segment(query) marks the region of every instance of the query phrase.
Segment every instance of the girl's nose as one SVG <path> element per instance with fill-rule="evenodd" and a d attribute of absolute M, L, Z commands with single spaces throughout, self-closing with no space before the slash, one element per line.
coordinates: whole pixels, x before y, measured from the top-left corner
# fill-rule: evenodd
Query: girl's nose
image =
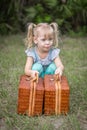
<path fill-rule="evenodd" d="M 49 44 L 49 40 L 46 40 L 46 44 Z"/>

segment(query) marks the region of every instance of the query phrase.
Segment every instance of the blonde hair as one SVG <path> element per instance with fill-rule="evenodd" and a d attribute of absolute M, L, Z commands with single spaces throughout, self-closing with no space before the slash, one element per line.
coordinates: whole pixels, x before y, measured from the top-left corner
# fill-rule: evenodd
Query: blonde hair
<path fill-rule="evenodd" d="M 33 38 L 37 33 L 37 29 L 41 27 L 46 28 L 52 28 L 53 30 L 54 36 L 53 45 L 54 47 L 58 47 L 58 36 L 59 32 L 58 31 L 58 27 L 57 23 L 54 22 L 50 24 L 46 23 L 40 23 L 36 25 L 34 23 L 30 23 L 28 27 L 28 31 L 27 36 L 25 40 L 25 44 L 26 44 L 28 48 L 30 48 L 34 46 Z"/>

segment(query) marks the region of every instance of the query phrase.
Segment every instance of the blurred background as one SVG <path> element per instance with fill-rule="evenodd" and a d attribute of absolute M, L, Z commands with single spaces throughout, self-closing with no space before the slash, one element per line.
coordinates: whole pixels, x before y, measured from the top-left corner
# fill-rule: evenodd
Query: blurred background
<path fill-rule="evenodd" d="M 59 28 L 62 34 L 64 34 L 69 33 L 67 34 L 80 33 L 81 35 L 85 35 L 87 32 L 87 0 L 0 0 L 0 34 L 2 35 L 7 34 L 11 33 L 10 34 L 22 32 L 25 32 L 28 24 L 31 22 L 37 23 L 44 22 L 49 22 L 47 23 L 53 22 L 57 22 L 59 26 Z"/>
<path fill-rule="evenodd" d="M 87 0 L 0 0 L 0 130 L 87 130 Z M 59 33 L 60 31 L 59 40 L 59 47 L 61 50 L 60 56 L 65 67 L 64 74 L 67 78 L 69 83 L 70 89 L 70 101 L 69 112 L 66 117 L 62 115 L 56 116 L 38 116 L 34 118 L 30 118 L 24 115 L 17 115 L 18 97 L 18 91 L 20 76 L 24 74 L 24 69 L 26 61 L 26 57 L 25 52 L 26 47 L 24 41 L 28 25 L 32 22 L 37 24 L 41 22 L 46 22 L 50 23 L 53 22 L 57 22 L 59 26 Z"/>

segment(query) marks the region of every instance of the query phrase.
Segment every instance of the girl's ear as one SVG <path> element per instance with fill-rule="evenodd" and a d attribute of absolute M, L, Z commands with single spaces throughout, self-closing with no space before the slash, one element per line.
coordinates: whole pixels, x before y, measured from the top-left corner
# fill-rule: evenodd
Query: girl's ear
<path fill-rule="evenodd" d="M 35 44 L 39 43 L 37 42 L 37 38 L 35 36 L 33 39 Z"/>

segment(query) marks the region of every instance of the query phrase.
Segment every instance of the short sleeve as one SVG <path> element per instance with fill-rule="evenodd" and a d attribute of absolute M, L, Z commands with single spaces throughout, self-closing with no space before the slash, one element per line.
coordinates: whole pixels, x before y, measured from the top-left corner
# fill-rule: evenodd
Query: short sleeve
<path fill-rule="evenodd" d="M 59 55 L 60 51 L 60 49 L 56 48 L 57 49 L 52 49 L 51 56 L 51 60 L 53 60 Z"/>
<path fill-rule="evenodd" d="M 34 63 L 36 61 L 35 52 L 34 54 L 34 49 L 33 48 L 25 50 L 26 55 L 32 57 L 34 59 Z"/>

